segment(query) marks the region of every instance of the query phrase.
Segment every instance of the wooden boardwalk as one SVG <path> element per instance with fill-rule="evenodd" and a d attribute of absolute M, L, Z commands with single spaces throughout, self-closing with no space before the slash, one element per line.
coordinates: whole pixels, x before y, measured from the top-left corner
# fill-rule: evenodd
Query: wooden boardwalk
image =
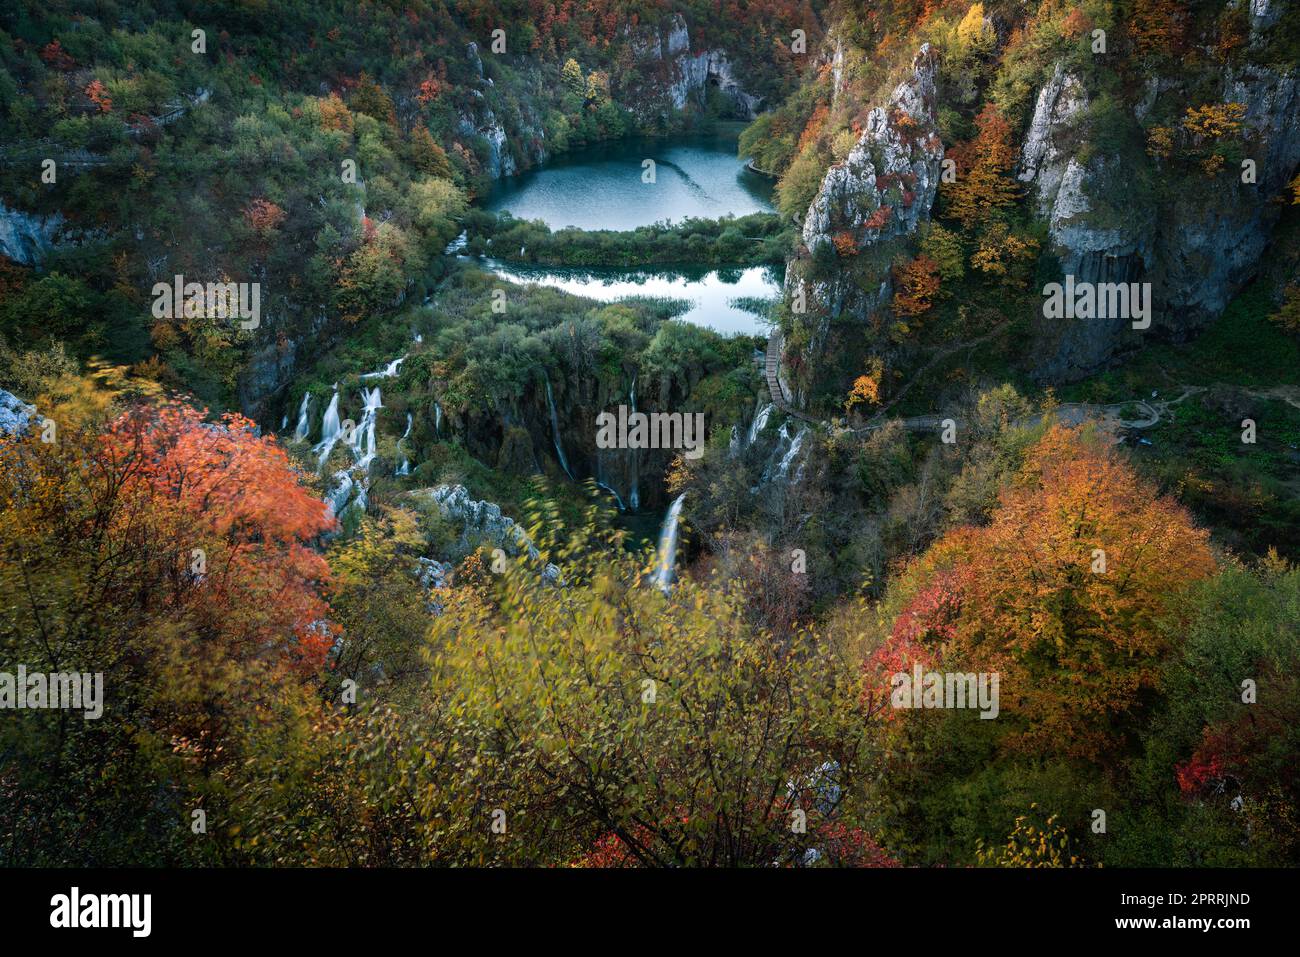
<path fill-rule="evenodd" d="M 820 424 L 820 420 L 792 407 L 786 400 L 779 381 L 779 373 L 783 344 L 783 337 L 777 329 L 768 339 L 765 356 L 765 376 L 771 401 L 780 410 L 790 416 L 812 424 Z"/>

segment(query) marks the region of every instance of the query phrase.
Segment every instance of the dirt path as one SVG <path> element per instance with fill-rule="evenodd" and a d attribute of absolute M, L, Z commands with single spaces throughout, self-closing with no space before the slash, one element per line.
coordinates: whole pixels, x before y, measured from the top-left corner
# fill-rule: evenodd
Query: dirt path
<path fill-rule="evenodd" d="M 1181 394 L 1172 399 L 1137 399 L 1111 404 L 1071 403 L 1062 404 L 1053 411 L 1056 419 L 1066 425 L 1077 426 L 1088 420 L 1097 420 L 1105 430 L 1117 436 L 1120 430 L 1143 430 L 1151 428 L 1172 416 L 1172 408 L 1190 397 L 1207 391 L 1209 387 L 1184 385 Z M 837 428 L 832 422 L 816 418 L 789 405 L 781 388 L 779 374 L 783 343 L 781 332 L 777 329 L 768 339 L 764 361 L 764 372 L 771 403 L 786 414 L 811 424 Z M 927 370 L 959 350 L 977 347 L 1007 328 L 1004 323 L 976 339 L 940 350 L 867 425 L 849 431 L 862 433 L 878 430 L 887 423 L 882 419 L 888 409 L 901 400 L 913 383 L 919 380 Z M 1277 398 L 1300 410 L 1300 386 L 1282 385 L 1265 391 L 1241 390 L 1255 398 Z M 904 428 L 910 431 L 937 431 L 950 416 L 930 414 L 900 419 Z M 1125 410 L 1137 410 L 1138 418 L 1124 418 Z M 1024 424 L 1036 424 L 1042 420 L 1040 415 Z"/>

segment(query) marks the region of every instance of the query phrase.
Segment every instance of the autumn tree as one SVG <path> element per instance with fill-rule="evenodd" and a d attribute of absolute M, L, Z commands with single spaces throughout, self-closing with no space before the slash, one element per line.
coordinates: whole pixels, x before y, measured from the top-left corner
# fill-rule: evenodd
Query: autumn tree
<path fill-rule="evenodd" d="M 1270 320 L 1276 324 L 1285 331 L 1293 335 L 1300 335 L 1300 285 L 1290 284 L 1283 291 L 1282 302 L 1277 310 L 1269 316 Z"/>
<path fill-rule="evenodd" d="M 454 758 L 465 771 L 456 793 L 465 810 L 443 818 L 462 838 L 457 860 L 523 864 L 547 859 L 573 861 L 595 851 L 608 861 L 634 861 L 643 866 L 735 866 L 801 862 L 823 821 L 862 827 L 853 798 L 869 755 L 862 750 L 864 730 L 873 716 L 857 697 L 857 684 L 845 662 L 818 652 L 806 629 L 781 642 L 747 624 L 743 596 L 682 577 L 669 595 L 645 584 L 653 556 L 630 556 L 612 539 L 591 527 L 570 541 L 546 536 L 541 515 L 530 529 L 545 561 L 556 562 L 566 587 L 548 585 L 535 563 L 520 562 L 465 594 L 449 596 L 433 624 L 434 690 L 463 728 Z M 507 809 L 510 826 L 495 836 L 484 824 L 494 807 Z M 444 745 L 436 739 L 425 742 L 427 768 L 436 769 Z M 791 826 L 797 809 L 806 816 L 807 834 Z"/>
<path fill-rule="evenodd" d="M 563 65 L 561 72 L 561 79 L 567 89 L 576 95 L 583 97 L 586 93 L 586 85 L 581 67 L 575 59 L 569 57 Z"/>
<path fill-rule="evenodd" d="M 327 96 L 316 101 L 319 114 L 321 127 L 326 130 L 336 130 L 351 134 L 354 127 L 353 117 L 347 106 L 336 93 L 332 92 Z"/>
<path fill-rule="evenodd" d="M 275 203 L 262 197 L 252 199 L 244 209 L 243 214 L 246 222 L 255 232 L 264 237 L 272 233 L 283 223 L 287 216 L 287 212 Z"/>
<path fill-rule="evenodd" d="M 959 24 L 957 30 L 957 37 L 965 51 L 980 56 L 990 51 L 997 39 L 991 24 L 985 19 L 984 4 L 977 2 L 971 6 Z"/>
<path fill-rule="evenodd" d="M 318 674 L 336 638 L 321 589 L 329 574 L 323 559 L 309 545 L 334 524 L 278 444 L 237 414 L 210 423 L 200 411 L 175 402 L 131 400 L 123 410 L 91 400 L 103 393 L 84 379 L 75 391 L 56 384 L 36 401 L 58 427 L 58 441 L 44 444 L 36 435 L 0 441 L 0 652 L 34 670 L 104 673 L 104 717 L 97 721 L 67 720 L 67 712 L 26 713 L 16 733 L 6 721 L 2 745 L 20 756 L 2 774 L 5 791 L 9 861 L 99 863 L 222 860 L 230 836 L 224 827 L 209 841 L 187 843 L 189 808 L 200 807 L 219 820 L 229 806 L 229 784 L 249 755 L 247 734 L 311 698 L 306 678 Z"/>
<path fill-rule="evenodd" d="M 904 264 L 895 274 L 896 284 L 892 307 L 896 316 L 903 320 L 906 330 L 906 319 L 915 319 L 929 312 L 940 291 L 941 283 L 937 263 L 927 255 L 921 253 Z"/>
<path fill-rule="evenodd" d="M 332 574 L 330 597 L 334 619 L 343 628 L 343 636 L 335 655 L 335 676 L 372 684 L 379 680 L 390 682 L 423 670 L 419 653 L 428 623 L 427 597 L 418 586 L 413 571 L 425 544 L 412 511 L 381 506 L 373 516 L 364 516 L 354 537 L 340 540 L 327 555 Z"/>
<path fill-rule="evenodd" d="M 454 171 L 445 151 L 434 139 L 428 128 L 422 124 L 417 124 L 410 134 L 410 154 L 413 165 L 421 171 L 442 179 L 454 179 Z"/>
<path fill-rule="evenodd" d="M 1185 511 L 1170 499 L 1156 495 L 1097 433 L 1055 426 L 1032 448 L 1021 471 L 1005 490 L 989 526 L 957 528 L 934 545 L 903 580 L 917 597 L 895 624 L 892 643 L 912 643 L 949 670 L 1001 673 L 1003 745 L 1010 749 L 1097 759 L 1122 739 L 1159 680 L 1162 661 L 1170 650 L 1166 616 L 1177 616 L 1184 589 L 1215 570 L 1206 532 L 1194 526 Z M 951 594 L 937 603 L 936 587 Z"/>
<path fill-rule="evenodd" d="M 865 405 L 869 408 L 879 405 L 882 400 L 882 382 L 884 371 L 883 360 L 877 356 L 873 356 L 868 365 L 868 371 L 855 379 L 845 405 L 845 412 L 852 411 L 857 405 Z"/>
<path fill-rule="evenodd" d="M 397 122 L 395 107 L 391 98 L 386 91 L 363 70 L 351 97 L 351 108 L 357 112 L 364 113 L 391 126 L 396 126 Z"/>
<path fill-rule="evenodd" d="M 968 229 L 991 218 L 999 218 L 1017 201 L 1019 190 L 1011 174 L 1016 161 L 1010 126 L 994 104 L 988 103 L 976 118 L 978 133 L 969 150 L 971 169 L 960 173 L 955 183 L 942 185 L 948 201 L 947 213 Z"/>

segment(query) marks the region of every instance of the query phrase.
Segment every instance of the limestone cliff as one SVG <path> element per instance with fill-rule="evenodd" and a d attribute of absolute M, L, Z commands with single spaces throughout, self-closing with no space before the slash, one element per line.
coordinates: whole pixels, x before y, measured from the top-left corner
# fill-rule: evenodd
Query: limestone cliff
<path fill-rule="evenodd" d="M 1241 175 L 1221 175 L 1197 188 L 1194 182 L 1155 196 L 1145 195 L 1131 184 L 1132 171 L 1113 156 L 1085 155 L 1089 124 L 1089 96 L 1080 79 L 1065 72 L 1058 63 L 1050 80 L 1040 89 L 1022 151 L 1019 179 L 1029 186 L 1039 213 L 1048 225 L 1052 253 L 1060 262 L 1060 273 L 1085 282 L 1150 282 L 1155 312 L 1150 330 L 1134 330 L 1125 318 L 1064 322 L 1037 318 L 1032 365 L 1036 376 L 1049 381 L 1069 380 L 1091 372 L 1118 353 L 1140 345 L 1145 335 L 1183 340 L 1222 313 L 1231 299 L 1255 274 L 1280 212 L 1274 200 L 1300 164 L 1300 79 L 1295 75 L 1248 63 L 1227 73 L 1219 83 L 1217 102 L 1242 104 L 1247 158 L 1254 162 L 1255 182 L 1244 182 Z M 1131 107 L 1135 125 L 1165 96 L 1181 104 L 1184 83 L 1173 77 L 1152 77 L 1143 98 Z M 1152 175 L 1158 178 L 1185 177 L 1159 161 Z"/>
<path fill-rule="evenodd" d="M 914 56 L 908 75 L 895 86 L 886 104 L 870 110 L 862 134 L 843 161 L 829 168 L 803 220 L 802 242 L 809 257 L 828 256 L 835 247 L 851 248 L 856 262 L 864 261 L 873 252 L 887 254 L 890 244 L 914 233 L 920 223 L 929 217 L 939 181 L 944 148 L 937 131 L 935 83 L 939 60 L 927 43 Z M 831 321 L 844 313 L 861 321 L 869 318 L 885 306 L 892 292 L 887 268 L 876 269 L 874 282 L 864 288 L 862 273 L 844 267 L 818 272 L 796 261 L 786 274 L 787 296 L 797 298 L 802 283 L 807 313 L 795 319 L 809 325 L 805 360 L 814 363 L 825 346 Z"/>

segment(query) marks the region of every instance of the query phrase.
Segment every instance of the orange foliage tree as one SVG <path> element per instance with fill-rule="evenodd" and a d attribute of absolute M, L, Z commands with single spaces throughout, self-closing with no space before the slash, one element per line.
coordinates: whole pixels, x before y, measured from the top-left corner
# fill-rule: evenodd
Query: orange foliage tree
<path fill-rule="evenodd" d="M 265 235 L 275 230 L 287 217 L 285 210 L 273 202 L 264 198 L 256 198 L 249 203 L 243 211 L 244 218 L 250 227 L 260 234 Z"/>
<path fill-rule="evenodd" d="M 871 407 L 878 405 L 881 400 L 881 393 L 884 370 L 883 362 L 879 356 L 872 358 L 869 363 L 867 372 L 857 378 L 854 382 L 845 405 L 846 412 L 851 410 L 861 403 Z"/>
<path fill-rule="evenodd" d="M 1175 501 L 1157 495 L 1096 433 L 1056 425 L 1030 451 L 1018 476 L 1001 494 L 999 509 L 987 527 L 964 527 L 949 533 L 911 567 L 902 581 L 914 594 L 878 657 L 901 654 L 910 661 L 923 656 L 958 672 L 999 672 L 1002 722 L 1010 727 L 1001 739 L 1009 749 L 1096 759 L 1122 739 L 1147 695 L 1156 687 L 1169 631 L 1158 624 L 1179 613 L 1180 595 L 1192 583 L 1215 572 L 1207 536 Z"/>
<path fill-rule="evenodd" d="M 913 318 L 923 315 L 933 307 L 934 299 L 939 293 L 941 284 L 937 263 L 927 255 L 920 254 L 896 271 L 897 288 L 893 300 L 893 311 L 900 317 Z"/>
<path fill-rule="evenodd" d="M 85 94 L 102 113 L 108 113 L 112 111 L 113 102 L 104 83 L 97 79 L 91 81 L 84 90 Z"/>
<path fill-rule="evenodd" d="M 1010 125 L 994 105 L 990 102 L 975 119 L 979 132 L 969 148 L 969 172 L 961 173 L 962 164 L 958 162 L 959 174 L 955 183 L 943 185 L 948 202 L 948 214 L 968 228 L 998 215 L 1016 202 L 1019 192 L 1011 173 L 1016 160 Z"/>
<path fill-rule="evenodd" d="M 335 636 L 322 590 L 329 568 L 310 544 L 335 524 L 273 438 L 260 436 L 252 422 L 232 413 L 217 423 L 205 423 L 203 413 L 179 402 L 137 405 L 110 421 L 98 434 L 64 427 L 55 443 L 12 438 L 0 468 L 0 485 L 9 503 L 0 517 L 0 547 L 28 583 L 29 606 L 9 609 L 31 629 L 43 629 L 62 660 L 79 660 L 77 649 L 103 631 L 119 636 L 155 632 L 233 660 L 260 661 L 314 671 L 323 665 Z M 82 647 L 89 659 L 96 657 L 93 648 Z"/>

